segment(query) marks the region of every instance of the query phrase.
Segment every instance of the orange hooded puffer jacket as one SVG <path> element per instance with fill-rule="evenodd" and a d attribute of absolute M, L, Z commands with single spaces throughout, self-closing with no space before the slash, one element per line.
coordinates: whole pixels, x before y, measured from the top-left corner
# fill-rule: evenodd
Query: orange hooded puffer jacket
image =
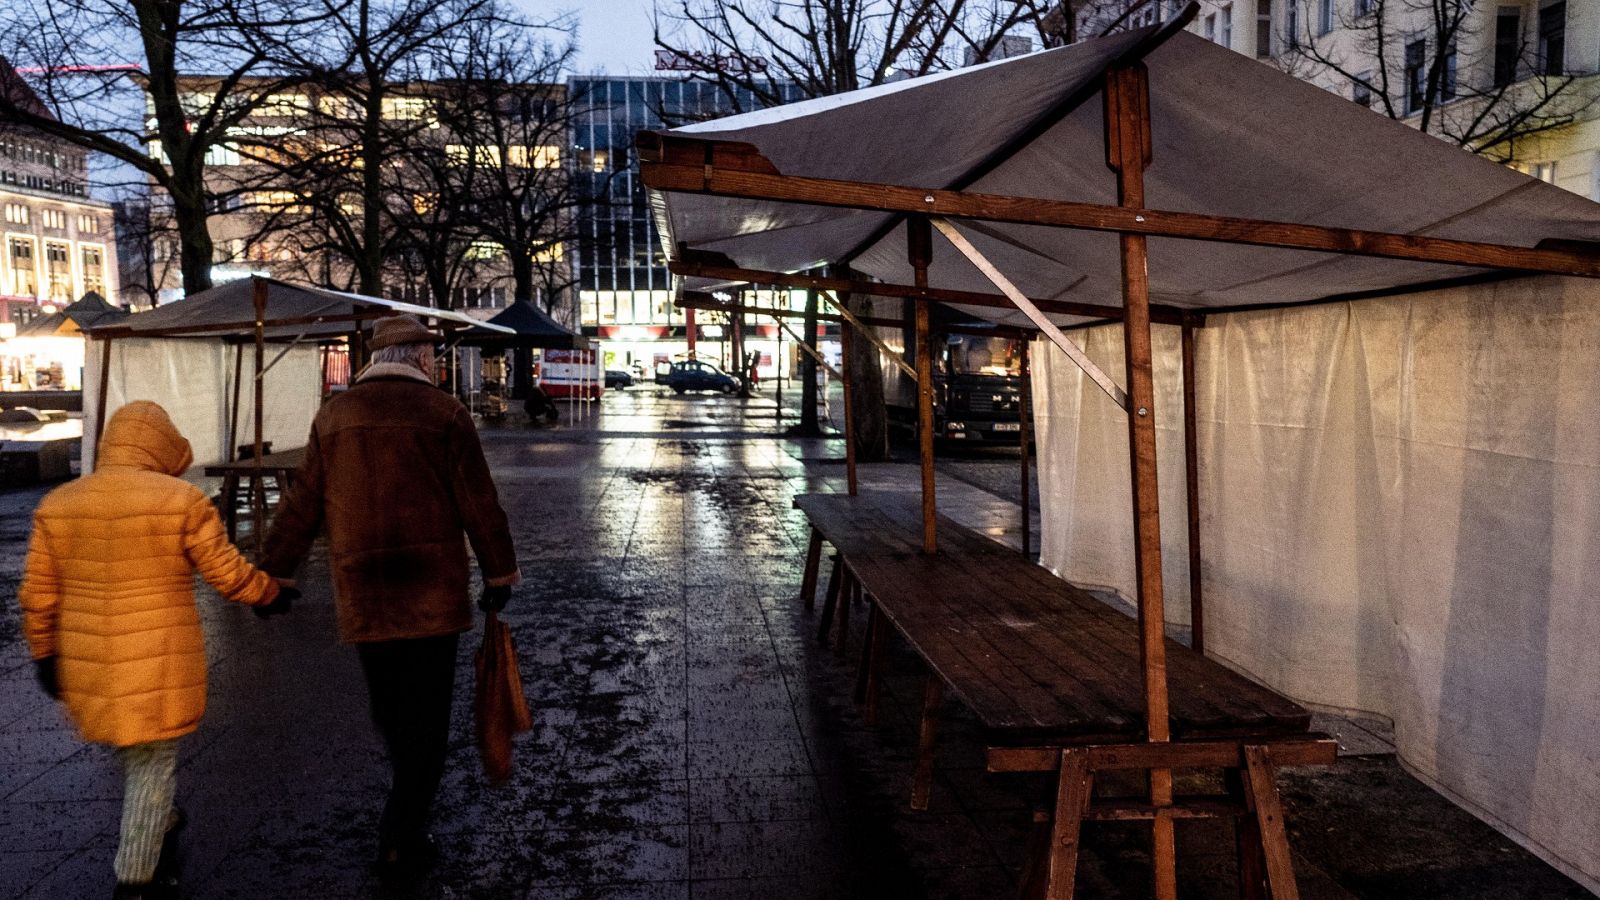
<path fill-rule="evenodd" d="M 218 514 L 201 489 L 177 478 L 192 462 L 191 448 L 159 405 L 139 400 L 118 409 L 106 426 L 95 473 L 51 491 L 38 506 L 20 594 L 25 632 L 34 659 L 56 655 L 62 701 L 86 740 L 120 746 L 178 737 L 195 730 L 205 707 L 206 660 L 191 576 L 196 569 L 223 597 L 253 605 L 270 602 L 279 593 L 275 581 L 248 563 L 227 539 Z"/>

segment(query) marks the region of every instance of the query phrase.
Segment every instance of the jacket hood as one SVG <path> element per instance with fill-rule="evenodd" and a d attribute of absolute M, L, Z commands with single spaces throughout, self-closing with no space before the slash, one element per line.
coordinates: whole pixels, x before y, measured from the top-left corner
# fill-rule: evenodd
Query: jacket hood
<path fill-rule="evenodd" d="M 193 462 L 192 448 L 173 423 L 165 410 L 158 404 L 148 401 L 134 401 L 118 409 L 110 418 L 98 447 L 97 458 L 99 467 L 120 466 L 153 471 L 173 476 L 181 476 Z"/>

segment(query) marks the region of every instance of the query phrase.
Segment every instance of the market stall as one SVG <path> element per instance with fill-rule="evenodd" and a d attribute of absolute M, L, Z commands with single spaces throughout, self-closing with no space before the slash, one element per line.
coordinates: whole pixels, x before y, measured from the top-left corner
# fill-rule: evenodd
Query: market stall
<path fill-rule="evenodd" d="M 1525 277 L 1600 278 L 1600 205 L 1472 155 L 1181 30 L 1194 6 L 1175 22 L 1009 60 L 641 136 L 642 169 L 676 273 L 695 290 L 750 282 L 914 302 L 924 443 L 921 551 L 942 553 L 931 455 L 928 305 L 939 301 L 1000 323 L 1039 330 L 1036 384 L 1047 560 L 1071 580 L 1098 554 L 1097 582 L 1124 590 L 1138 612 L 1138 665 L 1109 671 L 1143 684 L 1143 739 L 1107 753 L 1150 773 L 1146 806 L 1114 813 L 1098 808 L 1090 790 L 1098 752 L 1063 741 L 1026 760 L 1061 773 L 1048 880 L 1052 896 L 1070 896 L 1078 820 L 1104 814 L 1151 821 L 1156 896 L 1174 897 L 1173 822 L 1197 809 L 1173 795 L 1170 771 L 1191 751 L 1169 715 L 1169 699 L 1196 687 L 1165 638 L 1170 596 L 1187 602 L 1194 647 L 1299 700 L 1376 709 L 1395 718 L 1402 759 L 1436 786 L 1590 886 L 1600 885 L 1600 807 L 1563 801 L 1560 786 L 1588 783 L 1600 724 L 1595 691 L 1551 675 L 1582 670 L 1583 649 L 1600 641 L 1587 585 L 1598 579 L 1590 529 L 1563 530 L 1557 553 L 1584 576 L 1551 580 L 1546 552 L 1518 536 L 1520 525 L 1550 526 L 1553 498 L 1521 498 L 1513 440 L 1487 439 L 1535 419 L 1566 435 L 1600 419 L 1600 390 L 1582 353 L 1595 282 Z M 1491 655 L 1441 636 L 1492 623 L 1507 601 L 1504 582 L 1442 563 L 1463 551 L 1439 528 L 1420 532 L 1436 539 L 1391 544 L 1371 517 L 1321 509 L 1308 485 L 1376 472 L 1390 478 L 1430 459 L 1363 469 L 1329 446 L 1280 449 L 1293 435 L 1261 426 L 1337 395 L 1351 417 L 1396 404 L 1407 427 L 1429 417 L 1428 401 L 1457 397 L 1437 414 L 1463 411 L 1460 383 L 1407 380 L 1417 347 L 1470 358 L 1485 339 L 1472 328 L 1483 314 L 1506 327 L 1516 372 L 1468 383 L 1494 386 L 1470 405 L 1489 446 L 1466 461 L 1473 478 L 1452 482 L 1469 552 L 1535 576 L 1531 598 L 1514 595 L 1515 627 L 1500 636 L 1522 650 Z M 1373 562 L 1358 587 L 1378 605 L 1406 605 L 1414 616 L 1313 617 L 1320 582 L 1337 579 L 1340 554 L 1309 555 L 1309 546 L 1353 548 L 1426 563 L 1433 578 L 1384 580 L 1393 567 Z M 1294 897 L 1287 847 L 1260 801 L 1245 803 L 1265 846 L 1249 855 L 1257 891 Z M 1255 791 L 1271 780 L 1271 751 L 1245 733 L 1227 765 Z M 1600 486 L 1590 465 L 1561 484 L 1562 509 L 1600 507 Z M 1333 334 L 1342 357 L 1321 341 L 1348 308 L 1385 326 Z M 1527 382 L 1566 358 L 1556 406 Z M 1503 517 L 1490 497 L 1509 490 L 1526 516 Z M 1299 530 L 1240 532 L 1259 513 Z M 1457 291 L 1461 302 L 1435 310 L 1419 291 Z M 1318 695 L 1308 658 L 1340 674 Z M 1573 631 L 1558 641 L 1529 638 L 1557 620 Z M 1436 329 L 1406 328 L 1423 310 L 1442 317 Z M 1061 330 L 1098 322 L 1121 323 L 1086 337 Z M 990 765 L 1004 770 L 1024 759 L 1004 747 Z M 1308 303 L 1328 321 L 1299 318 L 1292 310 Z M 1339 692 L 1341 684 L 1382 685 L 1361 695 Z M 856 273 L 807 274 L 825 263 Z M 1258 484 L 1217 481 L 1219 470 Z M 1429 442 L 1425 428 L 1401 440 Z M 1409 654 L 1430 647 L 1424 666 Z"/>
<path fill-rule="evenodd" d="M 403 313 L 414 314 L 439 328 L 504 333 L 507 329 L 477 321 L 463 314 L 374 297 L 296 285 L 259 276 L 226 283 L 174 303 L 91 328 L 85 380 L 85 469 L 92 467 L 96 439 L 109 411 L 138 398 L 164 405 L 193 445 L 197 465 L 233 462 L 242 444 L 251 448 L 245 455 L 259 461 L 267 444 L 280 451 L 302 446 L 322 397 L 324 368 L 318 344 L 345 343 L 357 360 L 361 359 L 365 325 L 376 318 Z"/>

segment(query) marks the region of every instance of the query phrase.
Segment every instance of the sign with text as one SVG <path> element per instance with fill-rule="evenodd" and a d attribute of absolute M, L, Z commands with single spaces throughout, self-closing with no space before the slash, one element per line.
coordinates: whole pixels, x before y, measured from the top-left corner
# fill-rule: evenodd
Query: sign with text
<path fill-rule="evenodd" d="M 730 74 L 750 74 L 767 72 L 768 64 L 764 58 L 657 49 L 655 53 L 655 69 L 664 71 L 719 72 Z"/>

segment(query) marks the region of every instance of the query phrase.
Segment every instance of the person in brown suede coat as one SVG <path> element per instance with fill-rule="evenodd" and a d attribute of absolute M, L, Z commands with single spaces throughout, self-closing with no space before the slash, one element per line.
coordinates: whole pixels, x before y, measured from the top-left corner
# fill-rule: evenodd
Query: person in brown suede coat
<path fill-rule="evenodd" d="M 266 539 L 262 570 L 281 579 L 289 579 L 322 529 L 327 532 L 340 640 L 356 645 L 368 685 L 373 716 L 389 752 L 394 779 L 379 828 L 379 864 L 388 869 L 410 868 L 431 861 L 436 849 L 426 831 L 429 812 L 444 770 L 458 636 L 473 626 L 466 545 L 470 543 L 485 581 L 480 608 L 502 609 L 520 577 L 508 528 L 472 419 L 463 405 L 433 384 L 434 343 L 442 339 L 409 315 L 378 320 L 369 343 L 375 357 L 349 390 L 325 404 L 314 420 L 304 461 Z"/>

